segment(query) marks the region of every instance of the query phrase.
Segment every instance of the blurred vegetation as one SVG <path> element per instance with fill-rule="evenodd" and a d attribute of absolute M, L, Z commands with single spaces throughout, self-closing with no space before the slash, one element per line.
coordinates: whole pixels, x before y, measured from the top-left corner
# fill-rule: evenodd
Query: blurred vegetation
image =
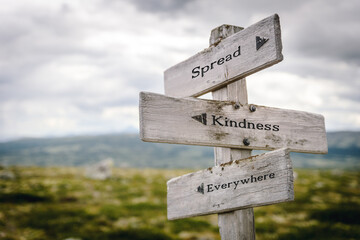
<path fill-rule="evenodd" d="M 217 224 L 217 215 L 206 216 L 173 221 L 168 221 L 166 217 L 166 180 L 190 172 L 183 170 L 168 170 L 115 168 L 113 172 L 113 176 L 106 180 L 95 180 L 84 178 L 84 169 L 65 167 L 9 167 L 0 171 L 12 171 L 14 178 L 0 179 L 0 239 L 16 240 L 45 239 L 74 240 L 141 239 L 220 239 Z M 360 239 L 360 172 L 336 170 L 296 170 L 295 191 L 295 201 L 291 202 L 255 208 L 255 218 L 257 239 L 327 239 Z"/>
<path fill-rule="evenodd" d="M 174 144 L 147 143 L 140 140 L 138 134 L 121 134 L 117 135 L 88 136 L 40 139 L 25 139 L 9 142 L 0 143 L 0 165 L 57 166 L 82 166 L 94 163 L 107 158 L 112 158 L 116 166 L 121 167 L 144 168 L 170 168 L 174 169 L 179 168 L 206 168 L 214 164 L 212 147 L 178 145 Z M 300 168 L 315 168 L 330 169 L 328 168 L 355 169 L 360 170 L 360 132 L 333 132 L 327 134 L 329 150 L 329 154 L 323 155 L 296 153 L 292 153 L 293 162 L 295 167 Z M 254 151 L 255 155 L 259 151 Z"/>

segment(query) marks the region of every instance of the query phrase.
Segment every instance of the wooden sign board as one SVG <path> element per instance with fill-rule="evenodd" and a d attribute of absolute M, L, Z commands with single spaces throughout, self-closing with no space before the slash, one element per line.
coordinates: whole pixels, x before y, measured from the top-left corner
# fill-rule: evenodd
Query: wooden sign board
<path fill-rule="evenodd" d="M 281 149 L 256 156 L 227 163 L 211 168 L 171 179 L 167 183 L 168 191 L 167 195 L 168 207 L 168 219 L 172 220 L 176 219 L 229 211 L 272 204 L 294 200 L 292 163 L 287 149 Z"/>
<path fill-rule="evenodd" d="M 198 96 L 217 89 L 230 83 L 260 70 L 271 66 L 283 60 L 282 52 L 281 33 L 279 19 L 278 15 L 275 14 L 249 27 L 222 40 L 218 45 L 208 48 L 188 59 L 166 70 L 164 74 L 165 94 L 169 96 L 178 97 Z"/>
<path fill-rule="evenodd" d="M 183 99 L 168 97 L 164 95 L 142 92 L 140 95 L 140 136 L 143 141 L 154 142 L 223 147 L 266 150 L 272 150 L 285 147 L 295 152 L 316 153 L 327 153 L 327 144 L 324 120 L 323 116 L 305 112 L 260 106 L 256 106 L 256 110 L 252 112 L 249 105 L 243 105 L 241 106 L 229 101 L 222 101 L 206 100 L 194 98 L 185 98 Z"/>

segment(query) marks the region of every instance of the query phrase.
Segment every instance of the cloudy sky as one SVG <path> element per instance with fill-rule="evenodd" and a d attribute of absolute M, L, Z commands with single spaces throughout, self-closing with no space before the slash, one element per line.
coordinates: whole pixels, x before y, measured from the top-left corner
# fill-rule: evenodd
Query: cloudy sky
<path fill-rule="evenodd" d="M 327 131 L 350 130 L 360 131 L 360 0 L 339 1 L 335 0 L 274 1 L 206 0 L 91 0 L 85 1 L 67 0 L 18 0 L 14 1 L 0 0 L 0 142 L 23 137 L 40 137 L 127 132 L 138 130 L 138 92 L 143 91 L 163 93 L 163 73 L 166 69 L 208 47 L 209 32 L 219 25 L 228 24 L 246 27 L 277 12 L 280 17 L 284 60 L 276 65 L 247 77 L 249 103 L 300 110 L 323 114 L 326 120 Z"/>

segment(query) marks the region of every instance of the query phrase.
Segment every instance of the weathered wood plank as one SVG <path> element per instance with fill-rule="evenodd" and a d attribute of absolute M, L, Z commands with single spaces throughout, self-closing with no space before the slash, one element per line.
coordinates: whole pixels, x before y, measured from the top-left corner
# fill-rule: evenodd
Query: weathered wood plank
<path fill-rule="evenodd" d="M 255 240 L 255 224 L 254 213 L 253 208 L 246 208 L 248 209 L 243 209 L 235 211 L 230 212 L 222 213 L 218 215 L 218 222 L 220 234 L 222 240 Z"/>
<path fill-rule="evenodd" d="M 221 239 L 226 240 L 242 240 L 246 239 L 251 240 L 255 240 L 255 221 L 253 208 L 248 208 L 229 212 L 218 214 L 218 223 Z M 223 88 L 212 92 L 213 98 L 215 100 L 233 101 L 244 106 L 248 104 L 247 90 L 245 77 L 235 82 L 230 84 Z M 215 156 L 215 165 L 219 165 L 236 159 L 243 159 L 251 156 L 251 150 L 224 148 L 216 147 L 214 148 Z"/>
<path fill-rule="evenodd" d="M 210 91 L 220 88 L 230 83 L 260 70 L 271 66 L 279 62 L 283 59 L 282 52 L 281 33 L 279 19 L 278 15 L 275 14 L 255 24 L 224 39 L 219 44 L 215 44 L 190 58 L 166 70 L 164 74 L 165 94 L 169 96 L 178 97 L 199 96 Z"/>
<path fill-rule="evenodd" d="M 216 46 L 218 44 L 224 39 L 244 29 L 245 28 L 237 26 L 224 24 L 220 26 L 213 29 L 211 32 L 209 40 L 209 46 L 214 45 Z"/>
<path fill-rule="evenodd" d="M 249 109 L 249 105 L 243 105 L 238 108 L 235 102 L 217 101 L 192 98 L 180 99 L 152 93 L 146 93 L 142 92 L 140 95 L 140 137 L 144 141 L 195 145 L 214 146 L 236 148 L 271 150 L 286 147 L 295 152 L 320 153 L 327 153 L 327 145 L 324 121 L 323 116 L 305 112 L 260 106 L 256 106 L 256 111 L 252 112 Z"/>
<path fill-rule="evenodd" d="M 167 182 L 168 190 L 167 196 L 168 204 L 168 219 L 176 219 L 209 214 L 225 212 L 240 209 L 265 205 L 294 200 L 292 163 L 290 159 L 289 150 L 285 149 L 281 149 L 244 159 L 234 161 L 211 168 L 171 179 Z"/>

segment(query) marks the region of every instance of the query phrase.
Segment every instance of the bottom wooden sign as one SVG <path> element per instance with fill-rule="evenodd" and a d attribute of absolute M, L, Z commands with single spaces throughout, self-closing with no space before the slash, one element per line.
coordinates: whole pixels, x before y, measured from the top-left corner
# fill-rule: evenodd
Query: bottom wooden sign
<path fill-rule="evenodd" d="M 293 175 L 292 164 L 288 149 L 281 149 L 248 158 L 234 161 L 204 170 L 188 174 L 172 179 L 167 182 L 168 219 L 170 220 L 230 211 L 252 207 L 267 205 L 282 202 L 294 200 L 293 181 Z"/>

